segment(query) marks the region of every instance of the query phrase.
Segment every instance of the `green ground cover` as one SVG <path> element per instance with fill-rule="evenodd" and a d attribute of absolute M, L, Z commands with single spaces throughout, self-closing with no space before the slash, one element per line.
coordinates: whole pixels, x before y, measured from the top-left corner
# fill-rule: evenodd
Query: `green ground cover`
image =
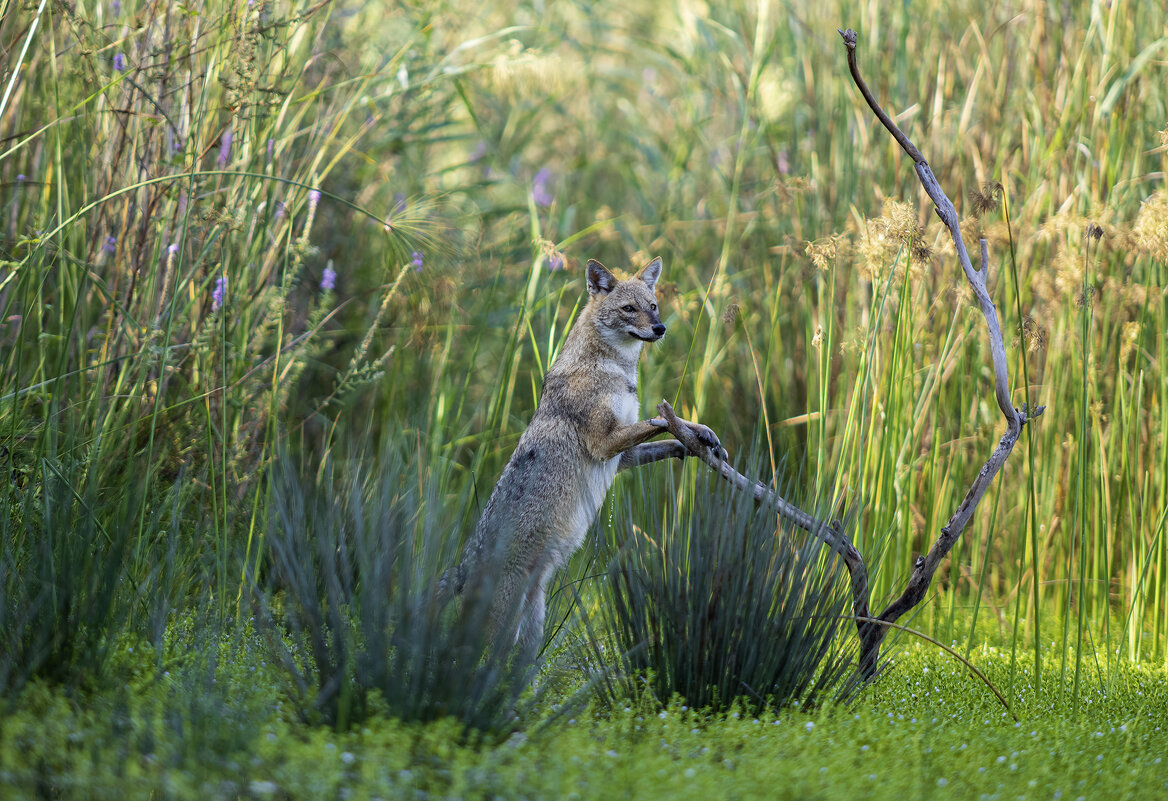
<path fill-rule="evenodd" d="M 1048 681 L 1046 690 L 1036 692 L 1028 667 L 1012 670 L 1010 655 L 990 646 L 975 650 L 972 662 L 1005 691 L 1015 674 L 1010 713 L 963 665 L 925 644 L 900 649 L 895 666 L 852 705 L 772 710 L 756 717 L 736 710 L 715 718 L 674 703 L 664 708 L 644 700 L 612 708 L 584 708 L 496 741 L 468 744 L 450 721 L 411 726 L 380 715 L 346 733 L 290 721 L 273 670 L 225 647 L 214 681 L 192 686 L 173 674 L 138 680 L 129 691 L 79 702 L 42 685 L 26 693 L 21 713 L 8 717 L 0 742 L 0 776 L 12 797 L 35 797 L 50 788 L 69 797 L 284 798 L 612 798 L 845 798 L 1153 798 L 1168 791 L 1167 688 L 1163 669 L 1127 666 L 1107 674 L 1095 674 L 1073 709 L 1069 687 Z M 1047 668 L 1056 673 L 1061 652 L 1047 651 Z"/>
<path fill-rule="evenodd" d="M 1168 16 L 1160 3 L 799 3 L 795 2 L 319 3 L 9 2 L 0 5 L 0 795 L 39 797 L 530 797 L 598 796 L 1080 798 L 1165 795 L 1165 671 L 1168 664 L 1168 296 L 1168 79 Z M 539 680 L 482 656 L 482 632 L 418 611 L 422 589 L 452 561 L 535 406 L 543 376 L 582 302 L 586 259 L 628 269 L 662 256 L 660 299 L 669 334 L 642 358 L 639 390 L 646 415 L 661 397 L 718 432 L 740 467 L 822 513 L 841 514 L 873 572 L 874 601 L 897 593 L 1001 435 L 983 324 L 908 161 L 874 121 L 848 77 L 838 27 L 855 27 L 866 80 L 925 155 L 958 208 L 971 252 L 982 235 L 990 245 L 989 286 L 1005 330 L 1014 403 L 1044 404 L 910 622 L 981 668 L 1019 720 L 938 646 L 902 637 L 883 678 L 842 706 L 853 650 L 845 584 L 831 556 L 743 511 L 701 465 L 658 465 L 619 478 L 585 547 L 556 586 Z M 681 622 L 641 648 L 635 619 Z M 807 635 L 824 650 L 816 661 L 786 659 Z M 721 711 L 684 712 L 670 685 Z M 768 636 L 743 637 L 739 613 L 749 615 Z M 769 686 L 748 687 L 747 654 Z"/>

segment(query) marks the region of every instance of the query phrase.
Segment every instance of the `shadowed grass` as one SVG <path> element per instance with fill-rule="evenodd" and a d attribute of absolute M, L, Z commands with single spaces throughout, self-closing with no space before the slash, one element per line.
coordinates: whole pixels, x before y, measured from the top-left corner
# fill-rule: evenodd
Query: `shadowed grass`
<path fill-rule="evenodd" d="M 125 639 L 161 642 L 171 606 L 186 588 L 184 580 L 176 580 L 176 568 L 192 569 L 192 564 L 175 564 L 180 488 L 161 489 L 141 483 L 124 487 L 111 498 L 101 488 L 95 466 L 45 456 L 35 471 L 13 473 L 0 486 L 0 629 L 0 698 L 13 702 L 30 680 L 62 684 L 72 690 L 104 690 L 112 682 L 107 669 L 112 655 Z M 131 552 L 142 495 L 149 489 L 157 493 L 145 531 L 156 547 L 143 557 L 148 568 L 137 570 Z"/>

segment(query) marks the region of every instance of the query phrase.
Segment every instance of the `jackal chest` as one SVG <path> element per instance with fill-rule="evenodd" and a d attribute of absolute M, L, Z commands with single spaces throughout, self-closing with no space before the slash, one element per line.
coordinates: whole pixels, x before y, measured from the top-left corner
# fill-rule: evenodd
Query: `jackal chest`
<path fill-rule="evenodd" d="M 634 385 L 629 390 L 615 394 L 610 397 L 610 407 L 618 425 L 629 425 L 638 420 L 639 404 Z"/>

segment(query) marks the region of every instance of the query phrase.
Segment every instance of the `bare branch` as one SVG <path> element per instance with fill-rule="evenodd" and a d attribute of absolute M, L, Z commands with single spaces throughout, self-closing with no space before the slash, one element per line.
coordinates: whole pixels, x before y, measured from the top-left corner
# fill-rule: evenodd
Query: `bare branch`
<path fill-rule="evenodd" d="M 914 162 L 918 177 L 935 206 L 936 212 L 949 230 L 963 271 L 976 297 L 988 330 L 995 381 L 995 397 L 1007 423 L 1007 430 L 971 485 L 964 498 L 927 554 L 918 558 L 905 590 L 877 618 L 883 622 L 892 623 L 922 600 L 941 561 L 956 543 L 988 487 L 1009 456 L 1027 420 L 1045 411 L 1041 406 L 1032 412 L 1024 407 L 1019 409 L 1012 405 L 1009 388 L 1006 355 L 1001 329 L 996 309 L 987 291 L 988 251 L 985 240 L 981 240 L 981 262 L 979 271 L 974 269 L 963 240 L 955 208 L 940 186 L 922 154 L 882 109 L 860 75 L 856 54 L 856 32 L 849 29 L 840 32 L 846 46 L 849 70 L 855 83 L 876 116 Z M 883 629 L 872 639 L 870 646 L 876 653 L 862 652 L 861 663 L 875 664 L 883 634 Z"/>
<path fill-rule="evenodd" d="M 687 450 L 679 441 L 658 441 L 656 442 L 643 443 L 622 453 L 618 465 L 618 472 L 654 462 L 672 458 L 683 459 L 687 454 Z"/>
<path fill-rule="evenodd" d="M 903 628 L 894 622 L 921 602 L 939 565 L 959 539 L 984 494 L 1008 458 L 1027 420 L 1042 414 L 1044 407 L 1016 409 L 1011 402 L 1005 349 L 998 314 L 986 287 L 989 270 L 988 245 L 981 239 L 979 270 L 973 267 L 961 233 L 956 210 L 940 186 L 922 154 L 886 114 L 861 77 L 856 58 L 856 33 L 850 29 L 840 32 L 847 49 L 848 65 L 853 79 L 872 111 L 914 162 L 917 175 L 935 205 L 935 211 L 948 228 L 963 271 L 975 295 L 987 326 L 995 381 L 995 398 L 1007 422 L 1007 429 L 928 553 L 917 558 L 905 590 L 876 617 L 869 617 L 869 590 L 867 569 L 861 554 L 850 542 L 838 520 L 828 524 L 794 506 L 766 486 L 737 472 L 684 421 L 678 419 L 668 401 L 657 406 L 670 432 L 691 455 L 700 458 L 728 483 L 751 493 L 755 501 L 774 509 L 782 518 L 811 533 L 843 558 L 851 577 L 854 613 L 860 644 L 860 676 L 867 680 L 875 676 L 882 642 L 888 628 Z M 665 446 L 651 452 L 654 459 L 677 455 Z M 629 465 L 642 461 L 639 454 Z"/>

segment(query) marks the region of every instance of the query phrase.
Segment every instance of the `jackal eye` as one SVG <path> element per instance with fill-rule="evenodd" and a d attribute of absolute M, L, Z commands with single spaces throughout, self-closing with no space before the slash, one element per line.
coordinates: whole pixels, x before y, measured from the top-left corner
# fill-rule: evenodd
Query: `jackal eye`
<path fill-rule="evenodd" d="M 653 303 L 650 305 L 651 310 L 656 311 L 657 309 L 657 304 Z"/>
<path fill-rule="evenodd" d="M 634 312 L 635 310 L 634 306 L 630 305 L 631 304 L 627 304 L 622 307 L 622 311 L 629 312 Z"/>

